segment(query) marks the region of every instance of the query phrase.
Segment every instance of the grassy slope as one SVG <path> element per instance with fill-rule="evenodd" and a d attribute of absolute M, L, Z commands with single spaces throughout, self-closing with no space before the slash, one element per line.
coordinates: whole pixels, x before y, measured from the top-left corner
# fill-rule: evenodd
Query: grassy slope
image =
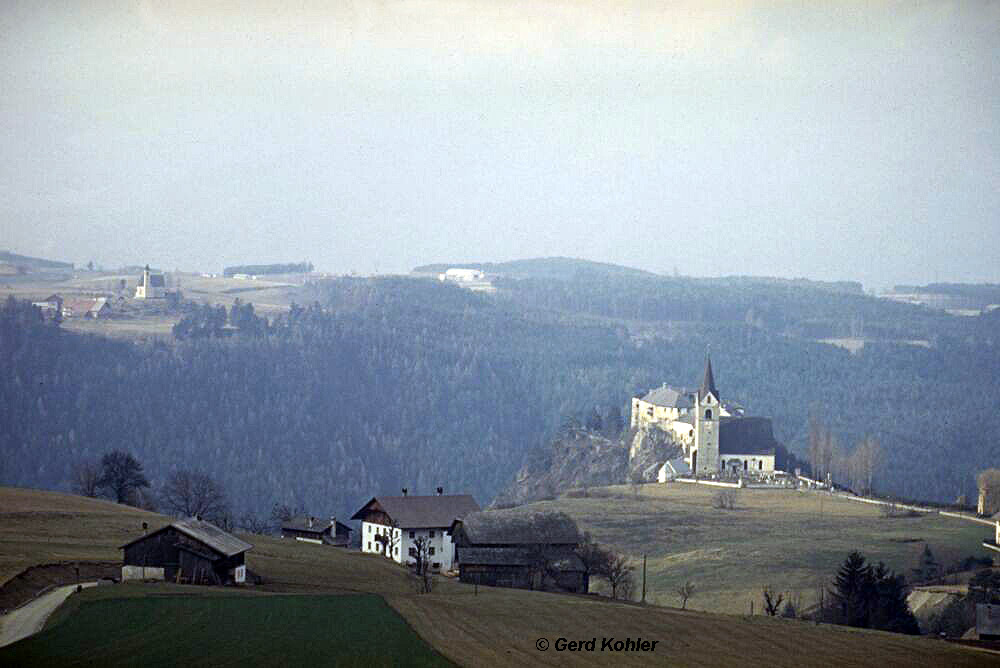
<path fill-rule="evenodd" d="M 0 584 L 31 565 L 75 560 L 96 561 L 115 561 L 121 559 L 120 546 L 142 534 L 142 522 L 147 522 L 151 530 L 168 523 L 167 517 L 110 502 L 55 492 L 14 488 L 0 488 Z"/>
<path fill-rule="evenodd" d="M 801 648 L 808 648 L 811 661 L 842 665 L 974 665 L 988 656 L 933 641 L 786 621 L 707 614 L 609 603 L 598 599 L 513 590 L 480 588 L 478 597 L 465 585 L 443 580 L 432 595 L 416 595 L 405 572 L 386 560 L 337 549 L 257 536 L 247 537 L 256 547 L 248 555 L 249 566 L 270 581 L 265 590 L 324 593 L 366 591 L 381 594 L 425 640 L 448 658 L 464 665 L 521 665 L 540 662 L 625 664 L 637 662 L 678 665 L 802 665 Z M 114 548 L 136 533 L 137 520 L 167 518 L 106 503 L 47 492 L 0 488 L 0 557 L 8 562 L 45 559 L 55 552 L 65 559 L 84 558 L 109 559 L 120 553 Z M 612 635 L 655 639 L 661 643 L 654 655 L 573 655 L 533 649 L 538 637 L 602 637 Z M 70 597 L 70 606 L 101 598 L 146 597 L 159 599 L 186 589 L 162 584 L 149 587 L 121 586 L 94 589 Z M 164 636 L 159 628 L 184 623 L 176 614 L 135 637 L 134 642 L 168 643 L 177 634 Z M 123 606 L 107 612 L 98 634 L 117 633 L 116 627 L 135 616 Z M 328 626 L 309 626 L 310 638 L 324 634 Z M 207 592 L 229 598 L 231 590 L 200 589 Z M 603 506 L 629 506 L 621 500 L 604 500 Z M 103 529 L 118 535 L 111 539 L 97 538 Z"/>
<path fill-rule="evenodd" d="M 679 605 L 674 589 L 687 580 L 694 582 L 698 591 L 689 604 L 697 609 L 740 614 L 748 612 L 751 598 L 759 612 L 763 585 L 770 585 L 783 592 L 798 593 L 807 606 L 814 599 L 821 583 L 827 583 L 850 550 L 859 550 L 871 560 L 882 560 L 898 572 L 909 574 L 927 542 L 940 563 L 947 564 L 970 555 L 985 556 L 980 544 L 988 528 L 970 522 L 930 515 L 916 518 L 884 518 L 875 506 L 798 491 L 740 490 L 736 510 L 717 510 L 711 504 L 717 491 L 709 487 L 678 483 L 644 485 L 638 500 L 626 486 L 592 491 L 590 498 L 564 498 L 535 504 L 531 507 L 566 511 L 599 542 L 633 555 L 641 565 L 641 553 L 647 553 L 648 600 L 663 605 Z M 613 494 L 616 498 L 594 498 L 594 494 Z"/>
<path fill-rule="evenodd" d="M 325 664 L 334 659 L 339 666 L 444 666 L 451 665 L 424 642 L 380 597 L 372 595 L 340 596 L 232 596 L 159 595 L 111 599 L 91 598 L 82 595 L 75 614 L 35 636 L 0 651 L 0 661 L 6 665 L 93 666 L 119 665 L 160 666 L 250 663 L 254 665 L 292 665 Z M 108 619 L 114 621 L 110 635 Z"/>

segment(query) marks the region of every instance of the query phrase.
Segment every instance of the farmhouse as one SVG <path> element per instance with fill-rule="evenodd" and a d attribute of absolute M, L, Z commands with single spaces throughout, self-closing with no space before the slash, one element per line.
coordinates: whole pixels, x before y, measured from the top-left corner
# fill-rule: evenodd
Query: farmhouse
<path fill-rule="evenodd" d="M 161 299 L 166 297 L 166 288 L 163 274 L 151 273 L 149 266 L 146 265 L 135 292 L 135 299 Z"/>
<path fill-rule="evenodd" d="M 199 584 L 225 584 L 246 582 L 245 553 L 253 546 L 225 532 L 213 524 L 196 518 L 178 521 L 123 545 L 120 549 L 124 550 L 122 580 L 147 579 L 161 579 Z"/>
<path fill-rule="evenodd" d="M 445 495 L 440 487 L 437 496 L 409 496 L 404 492 L 404 496 L 388 496 L 374 497 L 351 517 L 355 520 L 361 520 L 361 550 L 365 553 L 381 554 L 399 563 L 411 564 L 416 562 L 417 551 L 416 542 L 421 537 L 429 541 L 428 556 L 433 570 L 448 571 L 453 569 L 454 546 L 451 538 L 447 533 L 454 520 L 481 510 L 471 495 Z"/>
<path fill-rule="evenodd" d="M 573 520 L 563 513 L 504 511 L 474 513 L 454 522 L 449 531 L 455 544 L 460 581 L 493 586 L 586 593 L 589 586 L 588 574 L 582 561 L 575 551 L 581 539 L 577 526 Z"/>
<path fill-rule="evenodd" d="M 708 359 L 702 384 L 698 390 L 691 391 L 664 386 L 632 399 L 631 426 L 637 429 L 659 429 L 666 432 L 681 446 L 687 467 L 696 475 L 716 475 L 723 473 L 734 475 L 771 473 L 785 466 L 785 449 L 774 437 L 770 418 L 760 417 L 745 417 L 743 407 L 731 402 L 723 402 L 717 388 L 710 359 Z M 669 478 L 672 466 L 662 470 L 662 478 Z M 637 455 L 633 448 L 630 457 Z"/>
<path fill-rule="evenodd" d="M 336 517 L 331 517 L 328 523 L 311 516 L 293 517 L 281 524 L 281 536 L 285 538 L 293 538 L 299 541 L 343 547 L 349 546 L 351 529 L 349 526 L 337 521 Z"/>
<path fill-rule="evenodd" d="M 61 314 L 63 318 L 94 318 L 107 317 L 111 311 L 107 298 L 102 297 L 100 298 L 69 298 L 61 301 Z"/>

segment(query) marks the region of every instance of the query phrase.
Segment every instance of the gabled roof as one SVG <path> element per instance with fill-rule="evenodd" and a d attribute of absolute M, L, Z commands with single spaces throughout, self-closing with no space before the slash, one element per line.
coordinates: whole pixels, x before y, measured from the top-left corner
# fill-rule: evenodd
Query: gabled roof
<path fill-rule="evenodd" d="M 651 390 L 645 395 L 641 399 L 646 402 L 658 406 L 676 408 L 689 408 L 693 405 L 688 391 L 664 385 L 659 388 Z"/>
<path fill-rule="evenodd" d="M 310 532 L 319 534 L 331 529 L 332 525 L 331 520 L 323 520 L 322 518 L 312 517 L 312 525 L 309 524 L 310 516 L 300 516 L 291 518 L 283 522 L 281 526 L 281 530 L 288 530 L 304 532 Z M 352 528 L 338 521 L 336 523 L 338 529 L 342 531 L 350 532 Z"/>
<path fill-rule="evenodd" d="M 462 518 L 481 509 L 471 495 L 449 495 L 409 496 L 392 496 L 374 497 L 350 519 L 364 520 L 369 512 L 376 511 L 384 512 L 400 529 L 417 528 L 441 528 L 450 527 L 455 519 Z"/>
<path fill-rule="evenodd" d="M 225 556 L 230 557 L 253 548 L 252 545 L 228 533 L 211 523 L 201 520 L 192 518 L 177 521 L 158 530 L 145 535 L 127 543 L 119 549 L 123 549 L 166 530 L 172 528 L 205 545 Z"/>
<path fill-rule="evenodd" d="M 513 509 L 473 513 L 455 523 L 452 527 L 453 531 L 460 525 L 468 541 L 474 545 L 529 545 L 578 544 L 581 539 L 577 525 L 569 516 L 561 512 L 527 511 Z"/>
<path fill-rule="evenodd" d="M 735 454 L 758 455 L 776 454 L 779 444 L 774 437 L 770 418 L 760 417 L 725 417 L 720 420 L 719 435 L 719 454 Z"/>
<path fill-rule="evenodd" d="M 701 387 L 699 391 L 699 396 L 703 397 L 708 395 L 710 392 L 717 400 L 720 396 L 716 387 L 711 362 L 709 357 L 706 362 L 706 366 L 705 373 Z"/>

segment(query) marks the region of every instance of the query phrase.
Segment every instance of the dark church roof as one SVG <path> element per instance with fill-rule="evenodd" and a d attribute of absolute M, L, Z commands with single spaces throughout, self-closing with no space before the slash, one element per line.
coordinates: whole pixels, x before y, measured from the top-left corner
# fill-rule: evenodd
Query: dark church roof
<path fill-rule="evenodd" d="M 699 392 L 699 396 L 703 397 L 710 393 L 717 399 L 720 397 L 719 393 L 716 387 L 712 368 L 710 358 L 707 358 L 707 361 L 704 378 Z"/>
<path fill-rule="evenodd" d="M 527 545 L 578 544 L 581 539 L 577 524 L 566 513 L 514 510 L 472 513 L 458 522 L 468 541 L 476 546 L 489 545 Z"/>
<path fill-rule="evenodd" d="M 162 274 L 150 274 L 149 279 L 149 287 L 165 287 L 164 277 Z"/>
<path fill-rule="evenodd" d="M 455 519 L 462 518 L 481 509 L 471 495 L 436 495 L 434 496 L 392 496 L 374 497 L 350 519 L 365 520 L 369 512 L 378 511 L 384 512 L 400 528 L 423 528 L 450 527 Z"/>
<path fill-rule="evenodd" d="M 719 454 L 761 455 L 776 454 L 780 445 L 773 436 L 771 419 L 763 417 L 725 417 L 720 420 L 719 435 Z"/>

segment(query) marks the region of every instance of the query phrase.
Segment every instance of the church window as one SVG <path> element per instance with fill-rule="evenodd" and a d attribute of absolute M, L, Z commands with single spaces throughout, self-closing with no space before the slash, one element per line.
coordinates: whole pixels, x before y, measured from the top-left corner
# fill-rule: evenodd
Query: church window
<path fill-rule="evenodd" d="M 705 419 L 707 419 L 711 420 L 712 418 L 712 410 L 710 409 L 706 409 L 705 414 Z"/>
<path fill-rule="evenodd" d="M 758 470 L 762 470 L 763 466 L 763 462 L 761 459 L 758 463 Z"/>
<path fill-rule="evenodd" d="M 434 530 L 430 530 L 429 532 L 429 536 L 430 538 L 434 538 L 435 536 L 435 532 Z"/>
<path fill-rule="evenodd" d="M 748 463 L 746 459 L 745 461 L 744 459 L 743 464 L 744 471 L 747 471 L 748 469 Z"/>

